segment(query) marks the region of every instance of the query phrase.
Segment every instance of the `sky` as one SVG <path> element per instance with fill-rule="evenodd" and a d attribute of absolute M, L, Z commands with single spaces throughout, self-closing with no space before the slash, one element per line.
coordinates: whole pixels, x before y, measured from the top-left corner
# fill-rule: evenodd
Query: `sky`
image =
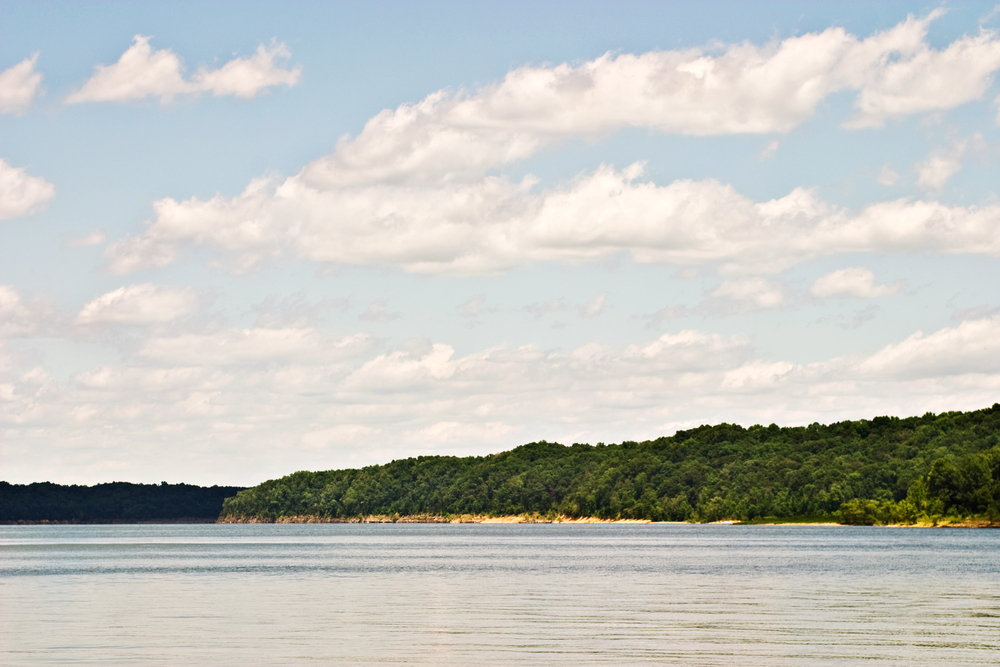
<path fill-rule="evenodd" d="M 806 424 L 985 408 L 1000 400 L 1000 9 L 995 3 L 504 2 L 63 3 L 0 2 L 0 478 L 13 483 L 175 482 L 250 485 L 293 472 L 366 466 L 417 455 L 484 455 L 542 439 L 567 444 L 646 440 L 702 424 Z"/>

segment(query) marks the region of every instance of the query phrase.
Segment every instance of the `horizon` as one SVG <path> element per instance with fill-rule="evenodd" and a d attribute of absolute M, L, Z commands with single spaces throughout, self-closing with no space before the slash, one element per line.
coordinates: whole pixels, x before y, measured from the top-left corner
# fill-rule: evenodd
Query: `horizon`
<path fill-rule="evenodd" d="M 782 426 L 984 409 L 1000 398 L 1000 83 L 1000 6 L 994 2 L 845 4 L 511 3 L 502 6 L 444 3 L 127 3 L 0 4 L 0 476 L 11 483 L 99 484 L 110 478 L 246 487 L 295 471 L 357 468 L 422 455 L 481 456 L 534 442 L 646 441 L 702 425 L 772 423 Z"/>

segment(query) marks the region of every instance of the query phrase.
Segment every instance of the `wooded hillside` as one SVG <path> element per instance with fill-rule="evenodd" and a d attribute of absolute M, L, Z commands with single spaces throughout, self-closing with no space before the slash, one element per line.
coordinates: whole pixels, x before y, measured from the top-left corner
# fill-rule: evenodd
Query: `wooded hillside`
<path fill-rule="evenodd" d="M 718 425 L 703 426 L 647 442 L 566 446 L 542 441 L 528 444 L 507 452 L 480 457 L 421 456 L 366 468 L 296 473 L 252 487 L 225 501 L 222 515 L 225 520 L 275 521 L 287 517 L 312 517 L 324 520 L 342 520 L 360 516 L 467 515 L 505 516 L 529 513 L 613 519 L 690 520 L 705 521 L 803 516 L 828 517 L 850 523 L 911 523 L 925 517 L 1000 515 L 1000 403 L 983 410 L 903 418 L 889 417 L 798 427 Z"/>

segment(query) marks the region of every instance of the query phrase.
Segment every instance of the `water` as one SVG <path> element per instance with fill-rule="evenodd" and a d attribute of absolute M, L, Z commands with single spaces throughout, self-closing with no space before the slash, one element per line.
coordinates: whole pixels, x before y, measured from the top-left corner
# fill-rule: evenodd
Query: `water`
<path fill-rule="evenodd" d="M 321 664 L 516 665 L 874 665 L 987 665 L 1000 663 L 1000 531 L 779 526 L 612 525 L 272 525 L 0 526 L 0 664 L 257 665 Z"/>

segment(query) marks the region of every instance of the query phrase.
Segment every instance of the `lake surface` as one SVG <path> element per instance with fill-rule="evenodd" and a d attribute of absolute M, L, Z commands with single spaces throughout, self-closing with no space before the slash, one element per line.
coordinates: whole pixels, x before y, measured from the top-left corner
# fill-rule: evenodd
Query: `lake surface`
<path fill-rule="evenodd" d="M 0 664 L 259 665 L 421 664 L 426 665 L 796 665 L 988 665 L 1000 663 L 1000 531 L 909 528 L 691 525 L 421 525 L 408 524 L 16 526 L 0 526 Z"/>

